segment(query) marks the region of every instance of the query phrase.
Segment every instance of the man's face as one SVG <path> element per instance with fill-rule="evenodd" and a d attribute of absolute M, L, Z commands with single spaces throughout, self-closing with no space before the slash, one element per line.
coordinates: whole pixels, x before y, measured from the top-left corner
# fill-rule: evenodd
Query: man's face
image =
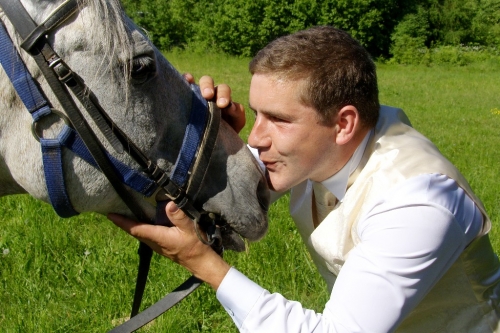
<path fill-rule="evenodd" d="M 272 75 L 255 74 L 252 78 L 249 96 L 249 103 L 256 116 L 255 123 L 249 137 L 248 142 L 250 146 L 258 149 L 260 158 L 267 168 L 269 186 L 276 191 L 285 191 L 307 179 L 322 181 L 328 178 L 338 171 L 335 161 L 338 147 L 335 142 L 337 130 L 336 124 L 330 127 L 321 124 L 314 108 L 302 104 L 299 97 L 303 86 L 303 81 L 286 81 L 278 80 Z"/>

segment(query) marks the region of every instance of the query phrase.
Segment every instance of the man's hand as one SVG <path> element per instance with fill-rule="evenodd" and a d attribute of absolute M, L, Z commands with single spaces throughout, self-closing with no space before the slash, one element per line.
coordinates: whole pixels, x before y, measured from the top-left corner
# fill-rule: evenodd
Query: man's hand
<path fill-rule="evenodd" d="M 232 101 L 231 96 L 231 88 L 226 84 L 221 84 L 215 87 L 213 79 L 209 76 L 204 76 L 200 78 L 199 85 L 203 97 L 208 100 L 215 100 L 216 104 L 221 110 L 223 118 L 238 134 L 244 126 L 246 121 L 245 113 L 243 105 Z M 189 72 L 183 75 L 189 83 L 194 83 L 195 79 Z"/>
<path fill-rule="evenodd" d="M 166 207 L 167 216 L 174 226 L 170 227 L 158 226 L 136 222 L 121 215 L 115 214 L 108 214 L 108 218 L 119 227 L 132 236 L 145 243 L 158 253 L 185 267 L 195 276 L 208 283 L 215 289 L 217 289 L 230 267 L 211 247 L 204 244 L 198 239 L 194 227 L 194 222 L 187 217 L 184 212 L 177 207 L 174 202 L 169 202 Z"/>

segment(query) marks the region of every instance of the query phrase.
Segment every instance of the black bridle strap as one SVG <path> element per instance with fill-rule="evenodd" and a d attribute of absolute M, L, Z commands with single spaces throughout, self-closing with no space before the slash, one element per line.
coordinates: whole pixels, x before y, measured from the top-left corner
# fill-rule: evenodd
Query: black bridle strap
<path fill-rule="evenodd" d="M 25 51 L 29 52 L 35 45 L 38 41 L 60 25 L 75 13 L 79 10 L 79 8 L 77 0 L 68 0 L 63 3 L 48 17 L 46 21 L 39 25 L 26 36 L 21 44 L 21 46 Z"/>
<path fill-rule="evenodd" d="M 126 140 L 126 136 L 114 123 L 100 105 L 97 99 L 89 88 L 85 84 L 81 78 L 77 74 L 70 70 L 68 66 L 56 54 L 53 59 L 50 59 L 49 67 L 53 68 L 59 78 L 59 80 L 65 83 L 72 91 L 84 107 L 104 136 L 116 152 L 120 154 L 124 153 L 124 144 L 127 144 L 129 155 L 132 150 L 135 152 L 140 150 L 137 147 L 131 148 L 132 143 Z M 118 137 L 114 134 L 118 131 L 122 137 Z M 141 167 L 146 167 L 146 163 L 142 163 Z M 145 157 L 141 156 L 141 163 Z M 139 160 L 135 156 L 134 160 Z"/>
<path fill-rule="evenodd" d="M 8 1 L 1 1 L 1 6 L 7 16 L 11 22 L 15 26 L 16 30 L 23 39 L 21 46 L 24 49 L 28 52 L 32 49 L 39 39 L 44 38 L 46 34 L 57 27 L 70 17 L 74 13 L 78 10 L 78 4 L 77 0 L 68 0 L 65 2 L 54 11 L 45 22 L 38 26 L 34 24 L 31 17 L 20 2 L 16 0 L 12 0 Z M 16 24 L 12 21 L 19 22 L 26 22 L 26 25 L 20 24 Z"/>
<path fill-rule="evenodd" d="M 195 201 L 204 181 L 216 142 L 219 130 L 221 118 L 220 110 L 218 110 L 216 104 L 209 102 L 209 117 L 208 122 L 202 143 L 199 150 L 199 155 L 193 167 L 192 175 L 189 181 L 187 189 L 187 195 L 194 201 Z"/>
<path fill-rule="evenodd" d="M 192 275 L 191 277 L 178 287 L 160 300 L 143 311 L 133 316 L 127 321 L 108 332 L 109 333 L 126 333 L 133 332 L 156 318 L 171 308 L 190 294 L 202 284 L 203 282 Z M 172 224 L 165 214 L 165 208 L 168 202 L 169 201 L 162 201 L 157 203 L 157 216 L 156 223 L 160 225 L 171 226 Z"/>

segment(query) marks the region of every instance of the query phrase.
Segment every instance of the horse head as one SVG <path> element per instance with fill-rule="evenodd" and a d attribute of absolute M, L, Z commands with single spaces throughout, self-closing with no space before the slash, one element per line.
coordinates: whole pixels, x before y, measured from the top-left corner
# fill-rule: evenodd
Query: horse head
<path fill-rule="evenodd" d="M 118 0 L 78 0 L 79 9 L 47 34 L 48 44 L 83 82 L 117 127 L 156 165 L 168 174 L 174 169 L 177 157 L 182 148 L 184 135 L 189 122 L 194 95 L 191 87 L 144 34 L 124 13 Z M 241 251 L 245 246 L 240 236 L 253 241 L 262 237 L 267 229 L 268 192 L 265 177 L 247 147 L 234 131 L 223 120 L 218 130 L 212 154 L 206 167 L 206 175 L 196 197 L 196 203 L 202 210 L 219 215 L 230 228 L 223 235 L 224 247 Z M 43 201 L 50 202 L 40 147 L 36 136 L 52 138 L 59 134 L 64 124 L 57 112 L 37 122 L 37 134 L 32 136 L 32 119 L 3 69 L 0 73 L 0 195 L 27 193 Z M 131 216 L 130 210 L 104 175 L 95 167 L 70 150 L 63 150 L 62 155 L 62 167 L 69 199 L 74 210 L 80 213 L 92 211 L 104 214 L 113 212 Z M 0 17 L 24 63 L 53 108 L 65 112 L 40 70 L 30 55 L 19 46 L 23 41 L 2 11 Z M 65 0 L 20 0 L 23 6 L 36 24 L 42 24 Z M 140 166 L 127 154 L 116 150 L 91 118 L 85 113 L 86 120 L 105 149 L 117 160 L 134 170 L 140 170 Z M 150 219 L 155 216 L 155 207 L 138 192 L 132 196 Z M 81 101 L 75 104 L 82 109 Z"/>

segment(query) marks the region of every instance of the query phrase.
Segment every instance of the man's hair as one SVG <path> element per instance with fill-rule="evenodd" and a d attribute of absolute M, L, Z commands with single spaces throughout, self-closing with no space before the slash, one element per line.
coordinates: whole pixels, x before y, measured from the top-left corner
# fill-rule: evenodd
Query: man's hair
<path fill-rule="evenodd" d="M 374 127 L 378 119 L 379 109 L 378 89 L 375 64 L 364 47 L 347 33 L 339 29 L 328 26 L 318 26 L 278 38 L 259 51 L 249 64 L 249 68 L 252 75 L 257 74 L 272 75 L 279 79 L 295 81 L 305 80 L 304 90 L 300 97 L 303 104 L 317 109 L 321 123 L 328 125 L 332 125 L 335 116 L 340 109 L 348 104 L 357 107 L 363 126 Z"/>

